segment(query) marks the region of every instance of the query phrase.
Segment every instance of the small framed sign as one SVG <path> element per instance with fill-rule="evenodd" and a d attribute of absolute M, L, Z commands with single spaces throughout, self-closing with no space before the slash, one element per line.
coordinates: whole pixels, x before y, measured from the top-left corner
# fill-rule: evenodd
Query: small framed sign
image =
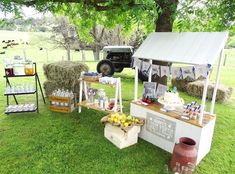
<path fill-rule="evenodd" d="M 144 82 L 143 85 L 144 85 L 143 94 L 143 98 L 154 98 L 155 96 L 156 86 L 156 82 Z"/>

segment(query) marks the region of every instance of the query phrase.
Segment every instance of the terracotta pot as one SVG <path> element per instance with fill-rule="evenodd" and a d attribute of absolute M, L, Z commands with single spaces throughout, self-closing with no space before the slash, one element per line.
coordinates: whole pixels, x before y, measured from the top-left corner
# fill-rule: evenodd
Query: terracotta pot
<path fill-rule="evenodd" d="M 196 147 L 196 143 L 193 139 L 186 137 L 181 137 L 179 140 L 179 144 L 175 144 L 175 145 L 171 159 L 170 166 L 171 170 L 173 171 L 177 170 L 177 172 L 181 172 L 182 171 L 182 167 L 185 166 L 192 165 L 196 165 L 197 153 Z"/>

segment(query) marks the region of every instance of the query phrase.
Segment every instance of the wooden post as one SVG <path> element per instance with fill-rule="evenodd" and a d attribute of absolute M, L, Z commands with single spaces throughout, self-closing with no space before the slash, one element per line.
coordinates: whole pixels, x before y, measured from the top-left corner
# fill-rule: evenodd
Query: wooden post
<path fill-rule="evenodd" d="M 47 63 L 48 63 L 49 56 L 48 55 L 48 49 L 46 47 L 46 51 Z"/>
<path fill-rule="evenodd" d="M 137 101 L 138 99 L 138 65 L 135 65 L 135 83 L 134 96 L 134 101 Z"/>
<path fill-rule="evenodd" d="M 219 63 L 218 63 L 216 76 L 215 85 L 214 89 L 211 103 L 210 114 L 214 114 L 214 109 L 216 98 L 217 91 L 219 83 L 220 74 L 222 65 L 222 61 L 223 53 L 224 51 L 222 50 L 220 54 Z"/>
<path fill-rule="evenodd" d="M 85 81 L 83 81 L 84 85 L 83 84 L 84 87 L 85 99 L 88 100 L 87 87 L 87 82 Z"/>
<path fill-rule="evenodd" d="M 207 94 L 207 90 L 209 81 L 210 74 L 210 70 L 209 69 L 207 76 L 207 77 L 204 84 L 203 94 L 202 98 L 201 111 L 199 116 L 199 120 L 198 121 L 200 125 L 202 125 L 204 113 L 206 101 Z"/>
<path fill-rule="evenodd" d="M 115 96 L 114 107 L 114 112 L 117 112 L 117 104 L 118 92 L 119 88 L 118 90 L 119 86 L 119 80 L 117 79 L 115 87 L 116 88 L 115 92 Z"/>
<path fill-rule="evenodd" d="M 79 103 L 83 102 L 82 101 L 82 93 L 83 85 L 83 81 L 81 77 L 80 77 L 80 83 L 79 96 Z M 81 110 L 81 106 L 79 106 L 79 109 L 78 111 L 80 114 Z M 82 76 L 83 73 L 81 73 L 81 76 Z"/>
<path fill-rule="evenodd" d="M 122 98 L 121 85 L 121 78 L 118 78 L 119 84 L 118 89 L 119 87 L 119 100 L 120 108 L 120 112 L 123 113 L 122 106 Z"/>
<path fill-rule="evenodd" d="M 149 73 L 148 82 L 151 82 L 152 78 L 152 59 L 149 60 L 150 66 Z"/>
<path fill-rule="evenodd" d="M 226 64 L 227 56 L 227 54 L 224 55 L 224 59 L 223 66 L 227 65 Z"/>

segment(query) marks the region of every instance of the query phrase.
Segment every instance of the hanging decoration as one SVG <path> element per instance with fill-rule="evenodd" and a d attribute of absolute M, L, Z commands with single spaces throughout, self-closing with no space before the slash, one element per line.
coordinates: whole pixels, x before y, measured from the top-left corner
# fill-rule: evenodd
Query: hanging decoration
<path fill-rule="evenodd" d="M 183 79 L 187 78 L 191 79 L 195 79 L 194 72 L 193 71 L 193 67 L 191 66 L 186 66 L 181 68 L 182 70 L 182 75 Z"/>
<path fill-rule="evenodd" d="M 160 66 L 158 65 L 154 65 L 153 63 L 152 68 L 152 75 L 155 75 L 160 76 Z"/>
<path fill-rule="evenodd" d="M 182 69 L 179 67 L 172 67 L 171 71 L 172 70 L 171 72 L 172 76 L 173 79 L 182 79 Z"/>
<path fill-rule="evenodd" d="M 208 74 L 209 68 L 207 65 L 195 65 L 194 67 L 195 79 L 198 79 L 199 77 L 206 78 L 207 74 Z"/>
<path fill-rule="evenodd" d="M 206 78 L 208 73 L 209 70 L 210 72 L 210 65 L 200 65 L 190 66 L 176 67 L 166 66 L 154 65 L 156 64 L 151 65 L 149 62 L 141 60 L 137 58 L 133 59 L 133 67 L 139 66 L 137 67 L 143 72 L 147 74 L 149 74 L 149 71 L 152 65 L 152 75 L 156 75 L 161 77 L 165 76 L 169 77 L 171 73 L 173 79 L 182 79 L 189 78 L 193 80 L 200 78 L 198 77 Z"/>
<path fill-rule="evenodd" d="M 161 73 L 161 77 L 166 76 L 168 77 L 170 75 L 170 71 L 169 66 L 160 66 Z"/>

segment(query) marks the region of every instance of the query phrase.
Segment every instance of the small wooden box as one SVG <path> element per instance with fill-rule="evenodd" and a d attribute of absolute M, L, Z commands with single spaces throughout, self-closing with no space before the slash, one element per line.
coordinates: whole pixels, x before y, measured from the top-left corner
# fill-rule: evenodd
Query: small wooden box
<path fill-rule="evenodd" d="M 116 146 L 120 149 L 122 149 L 129 146 L 136 144 L 138 140 L 138 135 L 140 131 L 140 126 L 135 126 L 131 127 L 126 133 L 125 131 L 121 129 L 121 127 L 114 126 L 106 122 L 104 132 L 104 136 Z"/>

